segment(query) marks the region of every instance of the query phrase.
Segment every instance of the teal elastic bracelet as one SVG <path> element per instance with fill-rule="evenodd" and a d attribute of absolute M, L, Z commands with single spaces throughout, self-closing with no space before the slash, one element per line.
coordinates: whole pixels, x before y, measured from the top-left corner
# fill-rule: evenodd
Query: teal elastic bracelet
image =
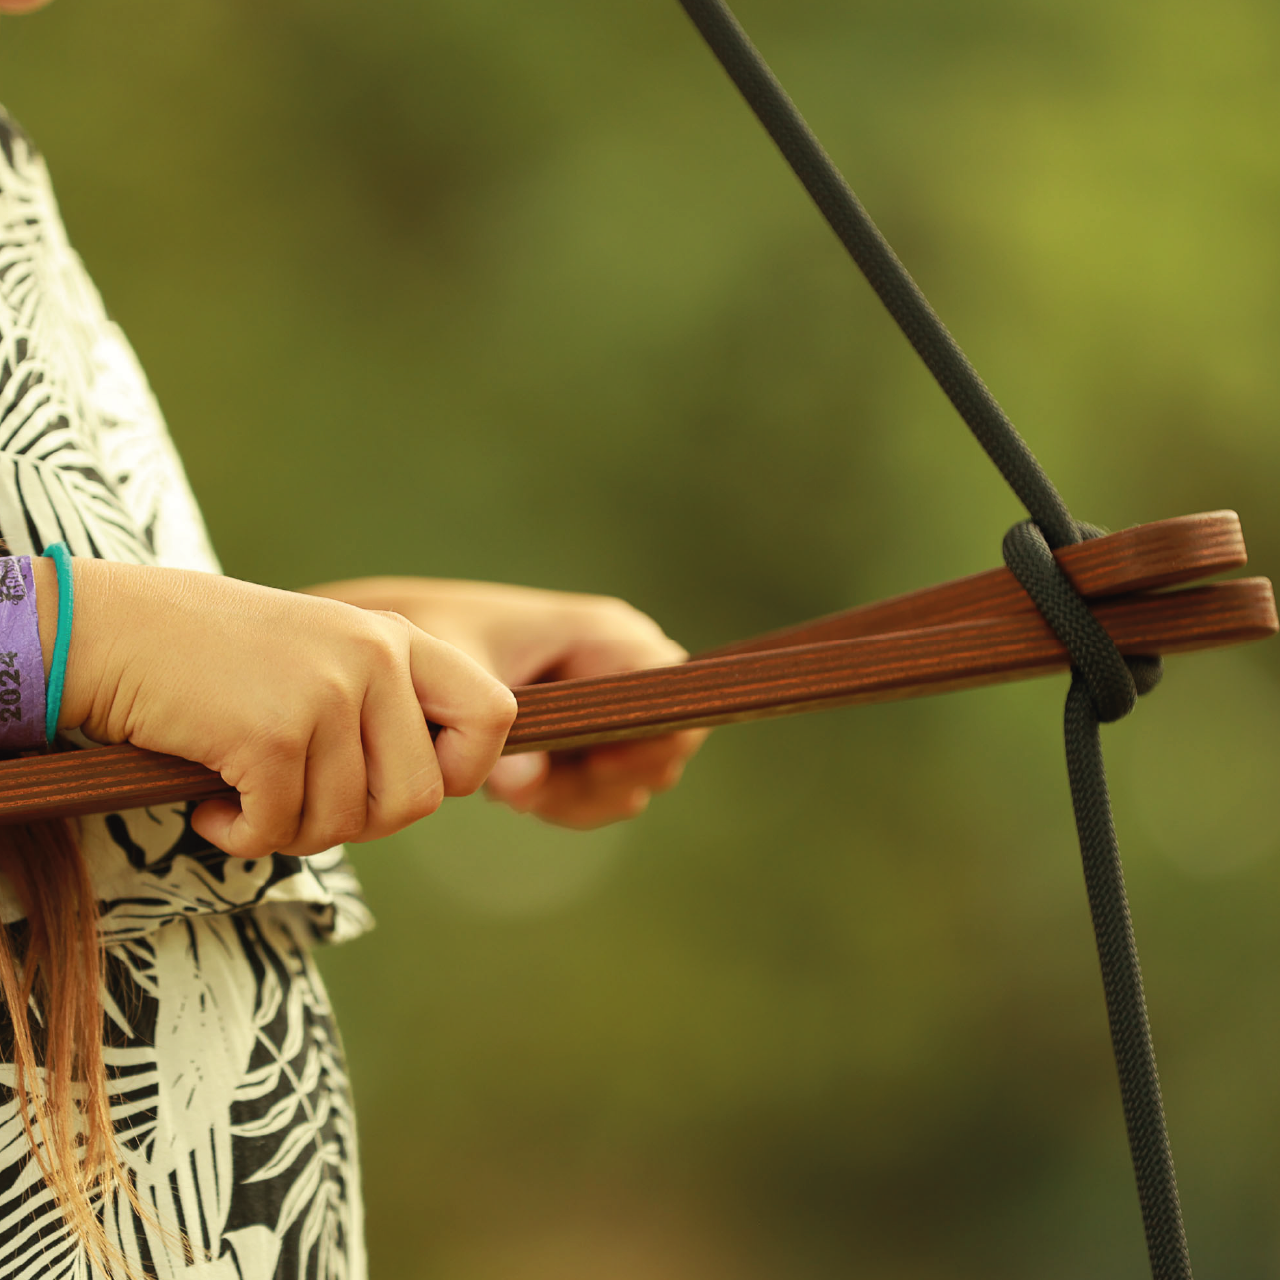
<path fill-rule="evenodd" d="M 47 685 L 46 704 L 46 735 L 48 744 L 52 746 L 56 734 L 63 690 L 72 628 L 74 605 L 74 588 L 70 553 L 65 543 L 59 542 L 46 547 L 42 555 L 54 559 L 58 585 L 58 609 L 55 641 Z"/>

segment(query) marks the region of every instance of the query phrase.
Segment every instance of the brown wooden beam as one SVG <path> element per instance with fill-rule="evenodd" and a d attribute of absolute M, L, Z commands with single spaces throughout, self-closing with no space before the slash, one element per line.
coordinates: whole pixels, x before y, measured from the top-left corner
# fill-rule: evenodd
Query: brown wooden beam
<path fill-rule="evenodd" d="M 1067 670 L 1067 654 L 1007 570 L 999 569 L 870 605 L 702 655 L 682 665 L 518 688 L 519 712 L 505 751 L 568 750 L 687 728 L 711 726 L 838 706 L 901 699 Z M 1149 524 L 1063 549 L 1056 555 L 1082 594 L 1098 601 L 1093 611 L 1126 655 L 1174 653 L 1266 638 L 1279 628 L 1270 582 L 1260 577 L 1153 595 L 1146 590 L 1242 566 L 1246 558 L 1238 520 L 1230 511 Z M 124 745 L 24 757 L 0 764 L 0 824 L 208 798 L 229 792 L 221 777 L 192 762 Z"/>

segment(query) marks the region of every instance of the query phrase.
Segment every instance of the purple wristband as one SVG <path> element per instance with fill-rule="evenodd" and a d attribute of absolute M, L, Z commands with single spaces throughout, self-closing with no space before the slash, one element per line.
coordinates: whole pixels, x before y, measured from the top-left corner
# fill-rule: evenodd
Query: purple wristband
<path fill-rule="evenodd" d="M 45 723 L 46 695 L 44 663 L 40 641 L 34 581 L 29 556 L 0 558 L 0 750 L 26 750 L 46 745 Z"/>

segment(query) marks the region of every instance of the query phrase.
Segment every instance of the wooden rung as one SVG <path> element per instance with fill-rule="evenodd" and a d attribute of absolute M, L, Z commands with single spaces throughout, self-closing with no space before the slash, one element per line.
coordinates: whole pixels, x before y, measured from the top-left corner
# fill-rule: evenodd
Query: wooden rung
<path fill-rule="evenodd" d="M 831 707 L 902 699 L 1066 671 L 1070 664 L 1067 652 L 1037 612 L 1031 611 L 802 646 L 694 660 L 678 666 L 517 689 L 521 711 L 507 741 L 507 751 L 564 750 L 684 728 L 713 726 Z M 1099 603 L 1092 610 L 1126 656 L 1169 654 L 1264 639 L 1279 627 L 1270 580 L 1258 577 L 1169 593 L 1117 598 Z"/>
<path fill-rule="evenodd" d="M 678 666 L 530 686 L 515 690 L 520 711 L 506 744 L 506 752 L 575 749 L 687 728 L 711 726 L 838 706 L 901 699 L 1067 670 L 1068 655 L 1007 569 L 998 569 L 729 646 Z M 1124 654 L 1166 654 L 1266 638 L 1279 629 L 1271 584 L 1260 577 L 1155 595 L 1148 591 L 1241 566 L 1247 560 L 1238 520 L 1233 512 L 1216 512 L 1146 525 L 1063 549 L 1056 556 Z M 199 764 L 125 745 L 24 757 L 0 764 L 0 824 L 210 798 L 231 791 L 219 776 Z"/>
<path fill-rule="evenodd" d="M 1245 566 L 1247 553 L 1238 515 L 1228 510 L 1178 517 L 1137 526 L 1060 549 L 1054 555 L 1079 593 L 1087 599 L 1144 591 L 1200 580 Z M 1036 609 L 1009 569 L 1001 567 L 770 632 L 694 655 L 701 658 L 864 636 L 1014 612 Z"/>

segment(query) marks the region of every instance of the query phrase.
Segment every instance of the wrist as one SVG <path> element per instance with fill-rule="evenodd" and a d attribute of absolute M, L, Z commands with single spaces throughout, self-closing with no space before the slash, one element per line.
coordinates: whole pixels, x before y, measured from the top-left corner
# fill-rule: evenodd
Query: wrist
<path fill-rule="evenodd" d="M 97 717 L 94 710 L 104 703 L 102 692 L 108 683 L 106 658 L 114 648 L 111 641 L 121 633 L 120 620 L 111 618 L 104 605 L 119 592 L 112 590 L 122 571 L 145 572 L 140 566 L 117 565 L 110 562 L 87 557 L 70 559 L 74 590 L 74 611 L 57 728 L 76 729 Z M 54 653 L 60 608 L 64 608 L 53 559 L 32 556 L 32 570 L 35 583 L 39 633 L 47 681 Z M 135 609 L 129 623 L 135 627 L 140 626 Z"/>

